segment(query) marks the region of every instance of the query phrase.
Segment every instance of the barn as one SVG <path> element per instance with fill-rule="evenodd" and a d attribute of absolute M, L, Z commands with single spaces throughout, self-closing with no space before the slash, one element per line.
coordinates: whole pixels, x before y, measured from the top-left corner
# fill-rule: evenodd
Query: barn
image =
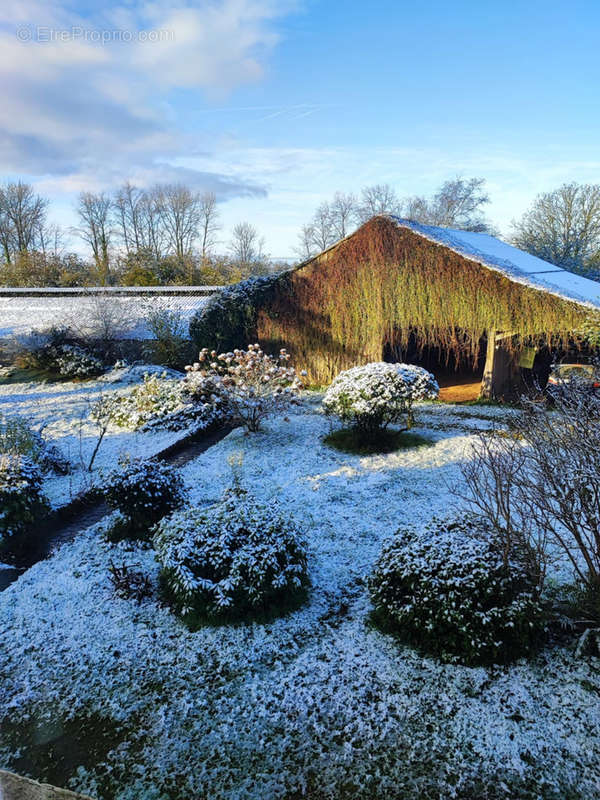
<path fill-rule="evenodd" d="M 311 383 L 324 386 L 341 370 L 357 364 L 379 360 L 405 361 L 424 365 L 448 381 L 476 383 L 483 396 L 507 396 L 518 389 L 520 380 L 548 370 L 553 356 L 581 343 L 581 331 L 600 311 L 600 283 L 581 277 L 519 250 L 490 235 L 428 226 L 387 215 L 375 217 L 337 244 L 265 284 L 234 290 L 237 305 L 244 304 L 243 314 L 227 313 L 227 296 L 209 303 L 203 325 L 191 326 L 199 344 L 215 342 L 221 324 L 236 329 L 237 344 L 256 338 L 270 351 L 283 346 L 291 352 L 295 366 L 306 369 Z M 233 343 L 226 334 L 217 344 Z"/>

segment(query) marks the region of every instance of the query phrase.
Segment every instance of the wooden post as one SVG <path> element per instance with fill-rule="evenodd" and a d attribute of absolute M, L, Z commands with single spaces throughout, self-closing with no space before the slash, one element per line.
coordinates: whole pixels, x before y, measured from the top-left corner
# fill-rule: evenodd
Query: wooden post
<path fill-rule="evenodd" d="M 487 345 L 486 358 L 481 386 L 480 395 L 480 399 L 493 399 L 492 389 L 494 366 L 496 347 L 496 335 L 495 331 L 488 331 L 487 338 Z"/>
<path fill-rule="evenodd" d="M 486 359 L 481 387 L 480 397 L 484 399 L 500 399 L 513 397 L 518 391 L 517 387 L 520 371 L 514 355 L 506 348 L 502 346 L 502 341 L 510 338 L 513 334 L 505 332 L 491 331 L 488 335 Z"/>

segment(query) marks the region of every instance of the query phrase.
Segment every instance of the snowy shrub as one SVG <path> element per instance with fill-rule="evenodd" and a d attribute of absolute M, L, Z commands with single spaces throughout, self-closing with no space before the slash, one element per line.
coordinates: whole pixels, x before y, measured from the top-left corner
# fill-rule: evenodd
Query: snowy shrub
<path fill-rule="evenodd" d="M 446 660 L 470 664 L 503 663 L 531 651 L 540 640 L 544 629 L 544 611 L 537 597 L 535 581 L 520 562 L 511 559 L 507 565 L 500 549 L 478 531 L 472 529 L 471 520 L 447 524 L 434 521 L 421 533 L 401 530 L 384 547 L 368 583 L 377 619 L 385 628 L 395 631 L 405 639 Z"/>
<path fill-rule="evenodd" d="M 150 528 L 163 517 L 181 506 L 185 499 L 185 489 L 183 480 L 176 469 L 162 462 L 150 459 L 121 462 L 120 468 L 110 473 L 103 487 L 103 494 L 109 506 L 121 513 L 117 520 L 112 538 L 145 538 Z"/>
<path fill-rule="evenodd" d="M 232 618 L 284 609 L 300 596 L 308 582 L 306 557 L 304 543 L 293 520 L 281 512 L 276 504 L 262 505 L 238 487 L 226 492 L 219 504 L 204 508 L 193 508 L 176 513 L 158 524 L 154 538 L 154 545 L 163 570 L 164 582 L 177 607 L 185 613 L 192 611 L 209 617 Z"/>
<path fill-rule="evenodd" d="M 63 345 L 57 352 L 55 359 L 55 363 L 59 374 L 68 377 L 92 377 L 100 374 L 105 370 L 102 361 L 91 354 L 78 345 Z"/>
<path fill-rule="evenodd" d="M 133 430 L 137 430 L 153 420 L 161 418 L 183 408 L 184 404 L 182 381 L 167 378 L 166 372 L 162 375 L 152 374 L 144 374 L 142 383 L 137 385 L 125 394 L 107 397 L 106 402 L 109 406 L 109 415 L 112 422 L 118 426 Z"/>
<path fill-rule="evenodd" d="M 18 367 L 52 371 L 56 350 L 66 344 L 73 344 L 74 340 L 69 329 L 53 327 L 46 330 L 33 330 L 28 334 L 17 337 L 15 345 L 16 351 L 15 362 Z"/>
<path fill-rule="evenodd" d="M 277 358 L 264 353 L 258 344 L 249 345 L 246 351 L 237 349 L 232 352 L 219 354 L 204 349 L 200 353 L 198 362 L 185 368 L 187 372 L 186 383 L 188 393 L 197 401 L 214 404 L 220 402 L 234 424 L 243 424 L 250 432 L 258 431 L 264 419 L 286 410 L 295 399 L 302 386 L 294 369 L 286 364 L 290 357 L 283 348 Z"/>
<path fill-rule="evenodd" d="M 18 415 L 5 415 L 0 412 L 0 454 L 16 454 L 27 457 L 37 464 L 43 471 L 53 471 L 66 475 L 70 469 L 70 465 L 68 461 L 56 447 L 46 442 L 41 433 L 32 429 L 27 421 Z"/>
<path fill-rule="evenodd" d="M 42 477 L 39 467 L 29 458 L 15 454 L 0 454 L 0 541 L 27 531 L 49 508 L 48 503 L 42 491 Z"/>
<path fill-rule="evenodd" d="M 362 366 L 358 366 L 342 372 L 336 377 L 327 391 L 323 400 L 323 406 L 326 414 L 338 416 L 342 422 L 350 424 L 356 427 L 367 436 L 372 435 L 392 424 L 406 417 L 408 427 L 412 426 L 412 406 L 415 401 L 436 398 L 440 389 L 433 375 L 422 368 L 414 365 L 376 362 Z"/>
<path fill-rule="evenodd" d="M 90 377 L 98 375 L 103 372 L 104 367 L 102 361 L 91 354 L 82 341 L 66 328 L 52 328 L 47 331 L 35 331 L 20 340 L 21 350 L 16 360 L 17 364 L 22 367 L 42 370 L 67 377 Z"/>
<path fill-rule="evenodd" d="M 0 453 L 24 455 L 36 463 L 40 458 L 45 446 L 42 436 L 31 428 L 27 421 L 18 415 L 5 415 L 0 412 Z"/>
<path fill-rule="evenodd" d="M 210 402 L 200 402 L 191 397 L 183 380 L 168 378 L 166 372 L 162 374 L 145 374 L 142 383 L 135 386 L 125 394 L 105 395 L 92 411 L 92 418 L 98 421 L 107 420 L 120 427 L 130 430 L 161 428 L 172 430 L 201 430 L 223 419 L 220 401 Z"/>

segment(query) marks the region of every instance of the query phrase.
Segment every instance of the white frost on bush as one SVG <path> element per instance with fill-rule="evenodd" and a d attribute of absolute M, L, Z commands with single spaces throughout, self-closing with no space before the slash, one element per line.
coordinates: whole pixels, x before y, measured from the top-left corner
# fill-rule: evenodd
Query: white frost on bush
<path fill-rule="evenodd" d="M 193 508 L 173 514 L 158 524 L 154 539 L 154 544 L 169 587 L 186 612 L 195 609 L 211 615 L 236 614 L 269 610 L 273 603 L 283 601 L 297 593 L 306 583 L 306 560 L 303 538 L 292 519 L 275 502 L 260 504 L 239 487 L 226 492 L 219 503 L 206 509 Z"/>
<path fill-rule="evenodd" d="M 63 344 L 60 348 L 56 348 L 55 362 L 58 368 L 60 375 L 67 377 L 86 377 L 95 376 L 101 373 L 104 368 L 102 361 L 86 351 L 82 348 L 76 345 Z"/>
<path fill-rule="evenodd" d="M 142 383 L 135 386 L 126 393 L 107 396 L 100 405 L 91 414 L 97 418 L 106 414 L 116 426 L 134 430 L 139 429 L 151 421 L 164 417 L 182 409 L 185 404 L 182 395 L 182 386 L 181 381 L 168 379 L 166 374 L 144 374 Z"/>
<path fill-rule="evenodd" d="M 354 367 L 339 374 L 328 389 L 323 400 L 323 406 L 327 414 L 337 415 L 343 422 L 353 424 L 360 428 L 370 431 L 381 429 L 406 417 L 412 424 L 412 406 L 415 401 L 437 398 L 439 391 L 439 387 L 433 375 L 421 367 L 410 364 L 376 362 Z"/>
<path fill-rule="evenodd" d="M 190 398 L 183 380 L 170 378 L 167 372 L 143 375 L 143 381 L 124 394 L 115 394 L 104 397 L 91 414 L 96 420 L 106 416 L 111 422 L 119 427 L 132 430 L 163 428 L 170 430 L 179 430 L 186 429 L 190 432 L 203 429 L 222 417 L 218 403 L 196 402 Z"/>
<path fill-rule="evenodd" d="M 4 454 L 0 453 L 0 541 L 25 531 L 47 510 L 47 502 L 42 490 L 42 474 L 40 468 L 30 458 L 14 453 Z"/>
<path fill-rule="evenodd" d="M 542 640 L 546 616 L 536 594 L 535 579 L 527 573 L 525 565 L 514 558 L 506 559 L 500 547 L 494 544 L 492 533 L 475 517 L 462 515 L 457 520 L 435 520 L 418 530 L 401 528 L 395 537 L 386 542 L 369 581 L 372 601 L 381 619 L 406 639 L 447 660 L 470 664 L 485 663 L 504 663 L 529 652 Z"/>
<path fill-rule="evenodd" d="M 122 461 L 117 469 L 113 470 L 103 482 L 102 489 L 106 501 L 111 508 L 117 510 L 134 524 L 147 530 L 151 525 L 183 504 L 185 497 L 185 486 L 180 474 L 176 468 L 168 464 L 152 459 L 136 459 L 132 461 Z"/>
<path fill-rule="evenodd" d="M 162 368 L 155 369 L 151 366 L 135 367 L 124 369 L 118 369 L 86 382 L 37 382 L 0 384 L 0 409 L 10 410 L 10 418 L 18 416 L 27 420 L 33 430 L 43 430 L 43 438 L 46 445 L 41 466 L 52 468 L 44 477 L 44 489 L 53 507 L 58 507 L 97 481 L 98 472 L 113 468 L 121 456 L 147 458 L 153 456 L 194 432 L 202 430 L 212 424 L 209 416 L 199 419 L 195 408 L 193 414 L 186 418 L 184 412 L 175 411 L 172 415 L 159 416 L 136 430 L 111 425 L 107 431 L 97 455 L 92 475 L 86 469 L 98 441 L 99 428 L 90 415 L 98 403 L 127 393 L 135 383 L 141 383 L 143 372 L 162 373 Z M 172 371 L 167 371 L 169 377 L 177 377 Z M 59 462 L 57 449 L 62 457 Z"/>
<path fill-rule="evenodd" d="M 294 368 L 288 365 L 289 355 L 285 349 L 281 349 L 277 357 L 264 353 L 259 344 L 250 344 L 247 349 L 218 354 L 205 348 L 199 353 L 199 361 L 187 367 L 186 386 L 190 396 L 200 402 L 222 407 L 233 424 L 242 424 L 251 432 L 257 432 L 265 419 L 285 412 L 294 401 L 302 386 Z"/>

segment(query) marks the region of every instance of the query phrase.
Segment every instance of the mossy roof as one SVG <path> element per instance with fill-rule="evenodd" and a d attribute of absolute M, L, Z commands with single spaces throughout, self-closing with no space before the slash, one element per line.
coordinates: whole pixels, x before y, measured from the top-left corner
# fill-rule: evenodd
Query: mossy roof
<path fill-rule="evenodd" d="M 426 225 L 396 216 L 389 216 L 400 227 L 407 228 L 426 239 L 449 249 L 469 259 L 501 273 L 514 281 L 596 309 L 600 308 L 600 283 L 568 271 L 521 250 L 491 235 Z"/>

